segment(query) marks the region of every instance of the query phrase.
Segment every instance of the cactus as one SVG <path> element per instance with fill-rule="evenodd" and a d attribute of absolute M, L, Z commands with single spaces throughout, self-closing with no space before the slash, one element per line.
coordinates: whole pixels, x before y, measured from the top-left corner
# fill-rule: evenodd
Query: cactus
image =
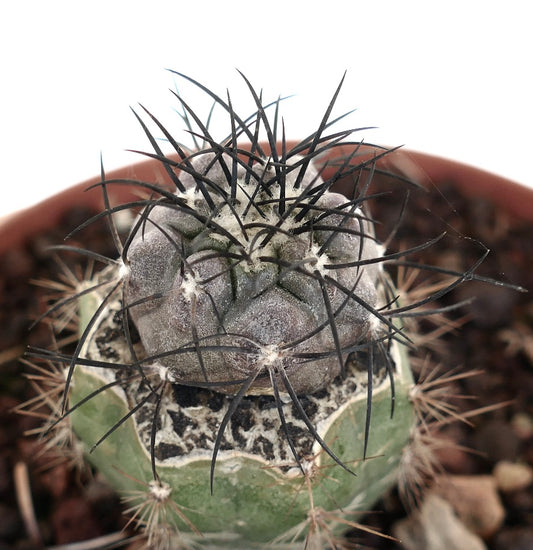
<path fill-rule="evenodd" d="M 437 241 L 393 255 L 376 239 L 369 205 L 369 188 L 378 160 L 390 150 L 377 148 L 373 158 L 361 157 L 359 144 L 348 141 L 355 130 L 329 132 L 336 120 L 329 120 L 342 82 L 313 134 L 291 147 L 278 132 L 278 102 L 264 107 L 261 97 L 245 78 L 257 110 L 251 118 L 238 115 L 232 105 L 189 77 L 180 75 L 209 95 L 229 116 L 230 137 L 218 142 L 184 99 L 178 95 L 189 130 L 203 142 L 196 150 L 188 150 L 176 140 L 150 112 L 144 111 L 176 151 L 166 156 L 145 121 L 136 113 L 155 151 L 149 155 L 160 162 L 174 188 L 143 181 L 104 179 L 100 184 L 106 208 L 97 218 L 109 220 L 119 259 L 79 251 L 106 266 L 51 309 L 52 315 L 76 302 L 79 309 L 79 341 L 73 354 L 33 352 L 61 366 L 66 382 L 47 428 L 48 433 L 67 421 L 93 464 L 122 496 L 131 520 L 145 530 L 149 548 L 341 548 L 343 531 L 361 526 L 355 514 L 369 510 L 379 497 L 397 482 L 405 452 L 421 419 L 416 414 L 408 352 L 411 341 L 401 318 L 415 314 L 474 273 L 458 273 L 441 290 L 412 303 L 401 300 L 384 265 L 400 264 L 412 253 Z M 108 188 L 126 184 L 136 189 L 142 198 L 132 203 L 110 206 Z M 137 212 L 128 235 L 121 241 L 112 220 L 129 209 Z M 334 186 L 351 180 L 351 196 L 341 195 Z M 266 144 L 258 139 L 266 132 Z"/>

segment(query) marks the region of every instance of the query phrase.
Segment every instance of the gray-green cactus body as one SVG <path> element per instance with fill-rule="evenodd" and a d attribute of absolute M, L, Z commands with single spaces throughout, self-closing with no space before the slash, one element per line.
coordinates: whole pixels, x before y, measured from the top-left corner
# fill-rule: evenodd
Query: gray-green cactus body
<path fill-rule="evenodd" d="M 363 200 L 352 200 L 331 191 L 309 159 L 298 155 L 274 168 L 266 157 L 244 166 L 236 155 L 207 152 L 188 161 L 175 197 L 153 202 L 136 220 L 120 264 L 103 271 L 98 281 L 122 282 L 125 291 L 97 314 L 80 354 L 85 364 L 76 365 L 72 381 L 71 406 L 83 401 L 71 414 L 74 430 L 89 447 L 99 442 L 89 457 L 122 494 L 153 481 L 168 487 L 180 544 L 188 542 L 212 548 L 216 545 L 298 547 L 306 536 L 320 537 L 319 528 L 334 534 L 347 529 L 355 511 L 367 510 L 395 481 L 401 453 L 409 438 L 414 415 L 408 396 L 412 380 L 404 348 L 399 326 L 382 314 L 391 310 L 391 285 L 382 268 L 382 247 L 375 241 L 372 224 L 363 212 Z M 81 298 L 82 319 L 91 319 L 105 298 L 105 287 Z M 124 309 L 129 312 L 140 337 L 131 344 L 133 326 L 123 331 Z M 332 514 L 327 521 L 316 522 L 320 513 Z M 325 545 L 331 533 L 318 539 Z"/>
<path fill-rule="evenodd" d="M 146 214 L 131 241 L 126 260 L 128 272 L 126 283 L 129 309 L 147 353 L 168 369 L 173 380 L 190 384 L 220 383 L 218 391 L 235 393 L 239 386 L 227 385 L 230 381 L 242 381 L 257 375 L 247 393 L 272 393 L 269 371 L 274 371 L 280 385 L 284 386 L 277 369 L 283 370 L 297 394 L 313 393 L 326 387 L 344 368 L 348 354 L 378 334 L 370 335 L 381 270 L 380 263 L 365 265 L 366 260 L 380 260 L 380 250 L 374 239 L 372 228 L 357 203 L 330 191 L 312 164 L 300 155 L 274 169 L 267 158 L 250 166 L 236 156 L 205 153 L 194 158 L 188 166 L 188 171 L 180 177 L 184 190 L 177 193 L 175 202 L 157 204 Z"/>
<path fill-rule="evenodd" d="M 146 531 L 148 547 L 157 550 L 193 548 L 342 548 L 335 537 L 352 527 L 399 478 L 405 486 L 422 484 L 432 465 L 431 450 L 423 440 L 430 431 L 427 419 L 441 421 L 443 413 L 454 408 L 436 404 L 430 388 L 426 402 L 415 392 L 406 348 L 410 341 L 401 322 L 404 317 L 447 311 L 449 306 L 429 311 L 426 306 L 472 276 L 481 259 L 468 271 L 404 300 L 383 268 L 386 263 L 396 263 L 399 275 L 409 270 L 450 277 L 452 270 L 418 263 L 417 253 L 439 241 L 439 237 L 404 251 L 390 253 L 376 240 L 370 206 L 372 178 L 376 172 L 404 183 L 377 163 L 389 151 L 373 146 L 371 159 L 359 157 L 363 144 L 344 141 L 354 130 L 327 134 L 340 85 L 313 135 L 291 146 L 277 135 L 279 101 L 270 121 L 260 97 L 245 78 L 258 111 L 250 117 L 239 117 L 232 105 L 189 77 L 181 76 L 207 94 L 230 118 L 231 136 L 217 143 L 199 116 L 179 96 L 187 128 L 204 143 L 194 152 L 186 151 L 152 114 L 146 112 L 176 153 L 166 156 L 144 121 L 138 117 L 154 149 L 153 158 L 174 188 L 150 181 L 102 179 L 105 210 L 92 221 L 107 217 L 119 259 L 81 250 L 82 255 L 108 265 L 90 281 L 84 281 L 48 312 L 64 320 L 73 301 L 79 301 L 79 340 L 72 355 L 38 351 L 34 356 L 66 366 L 63 402 L 51 406 L 50 430 L 69 420 L 93 464 L 123 497 L 128 514 Z M 132 204 L 112 205 L 110 189 L 116 184 L 132 185 L 136 198 Z M 123 211 L 135 210 L 133 225 L 121 240 L 115 222 Z M 50 405 L 52 393 L 43 390 L 43 404 Z M 350 196 L 334 192 L 339 184 Z M 409 274 L 404 292 L 414 280 Z M 264 132 L 268 146 L 258 139 Z"/>
<path fill-rule="evenodd" d="M 165 156 L 143 122 L 157 157 L 175 187 L 172 192 L 151 182 L 102 182 L 107 216 L 111 219 L 123 208 L 110 206 L 107 193 L 113 183 L 127 183 L 150 195 L 133 204 L 143 206 L 123 243 L 115 236 L 119 259 L 107 259 L 108 266 L 93 281 L 92 291 L 80 290 L 80 341 L 67 369 L 67 413 L 93 464 L 127 500 L 131 515 L 145 527 L 150 548 L 233 547 L 325 548 L 333 545 L 333 538 L 357 522 L 356 512 L 365 511 L 395 482 L 403 449 L 409 440 L 415 416 L 409 397 L 412 380 L 404 344 L 408 342 L 397 316 L 399 297 L 382 266 L 388 259 L 374 235 L 374 224 L 367 206 L 373 162 L 357 163 L 357 144 L 347 156 L 335 158 L 335 147 L 350 131 L 324 135 L 336 94 L 316 133 L 291 149 L 283 139 L 276 150 L 277 138 L 256 93 L 250 89 L 258 108 L 255 119 L 238 117 L 230 105 L 212 96 L 231 115 L 232 138 L 217 144 L 195 116 L 208 148 L 187 154 L 153 116 L 153 120 L 176 149 L 178 160 Z M 340 181 L 352 183 L 350 198 L 333 191 L 333 186 Z M 268 134 L 268 148 L 257 141 L 261 127 Z M 238 137 L 248 138 L 248 147 L 236 145 Z M 320 164 L 322 152 L 331 158 Z"/>
<path fill-rule="evenodd" d="M 408 396 L 412 380 L 405 349 L 394 342 L 390 349 L 395 391 L 395 411 L 391 418 L 391 385 L 384 365 L 376 366 L 372 400 L 371 435 L 364 461 L 364 429 L 367 412 L 367 366 L 351 361 L 343 380 L 301 400 L 320 436 L 332 450 L 354 473 L 347 472 L 327 455 L 299 417 L 292 401 L 286 400 L 282 406 L 294 446 L 301 455 L 301 472 L 284 433 L 274 398 L 266 395 L 246 397 L 226 428 L 217 461 L 213 495 L 209 484 L 211 461 L 217 429 L 232 401 L 232 397 L 207 389 L 168 384 L 160 402 L 149 402 L 100 443 L 89 456 L 91 461 L 123 496 L 143 488 L 136 480 L 147 486 L 153 477 L 150 453 L 155 452 L 158 479 L 171 488 L 171 500 L 202 535 L 192 532 L 189 524 L 176 515 L 173 520 L 179 529 L 169 547 L 181 548 L 177 544 L 214 548 L 232 547 L 253 548 L 300 548 L 313 523 L 313 515 L 318 509 L 332 513 L 322 543 L 325 547 L 331 536 L 350 528 L 345 522 L 359 521 L 354 512 L 368 511 L 378 498 L 395 483 L 402 450 L 408 441 L 413 420 L 413 410 Z M 132 408 L 150 393 L 143 380 L 124 379 L 122 383 L 93 397 L 72 413 L 73 428 L 88 449 L 101 438 L 107 429 L 121 422 Z M 129 361 L 129 351 L 119 327 L 121 305 L 118 301 L 110 305 L 88 339 L 83 356 L 95 362 L 114 357 L 117 365 Z M 75 403 L 116 379 L 117 370 L 77 365 L 71 391 L 71 404 Z M 161 382 L 161 370 L 146 368 L 145 374 L 154 387 Z M 150 446 L 153 422 L 158 424 L 154 450 Z M 91 298 L 84 298 L 84 307 L 91 307 Z"/>

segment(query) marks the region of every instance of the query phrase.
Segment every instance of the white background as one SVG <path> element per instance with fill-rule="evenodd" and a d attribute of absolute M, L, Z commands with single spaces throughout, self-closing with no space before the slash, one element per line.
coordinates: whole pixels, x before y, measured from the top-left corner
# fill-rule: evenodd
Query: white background
<path fill-rule="evenodd" d="M 165 68 L 177 69 L 203 82 L 223 97 L 229 87 L 235 108 L 248 114 L 249 98 L 236 68 L 244 72 L 257 88 L 263 88 L 266 100 L 294 93 L 283 109 L 288 138 L 300 138 L 313 130 L 344 71 L 348 71 L 336 113 L 358 108 L 343 125 L 380 127 L 360 135 L 367 141 L 409 147 L 468 162 L 531 186 L 533 181 L 530 161 L 532 154 L 533 101 L 531 5 L 528 1 L 347 1 L 197 1 L 126 1 L 3 2 L 0 11 L 0 119 L 1 215 L 31 204 L 48 195 L 99 173 L 100 152 L 107 170 L 138 160 L 124 149 L 150 149 L 129 107 L 141 102 L 154 112 L 181 140 L 183 126 L 173 110 L 178 104 L 169 91 L 177 83 Z M 194 104 L 198 92 L 178 82 L 182 94 Z"/>

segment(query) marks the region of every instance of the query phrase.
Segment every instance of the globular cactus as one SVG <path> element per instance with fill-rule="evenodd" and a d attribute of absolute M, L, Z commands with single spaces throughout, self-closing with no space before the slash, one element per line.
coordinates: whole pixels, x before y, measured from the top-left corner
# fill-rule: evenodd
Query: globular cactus
<path fill-rule="evenodd" d="M 368 192 L 377 159 L 389 153 L 377 147 L 372 158 L 360 156 L 359 144 L 346 142 L 353 130 L 329 133 L 331 112 L 340 86 L 314 134 L 293 146 L 278 137 L 278 103 L 270 119 L 259 95 L 246 80 L 258 111 L 251 117 L 239 117 L 231 105 L 186 76 L 229 114 L 230 137 L 219 142 L 182 98 L 184 113 L 203 140 L 203 148 L 189 152 L 148 112 L 176 153 L 166 156 L 140 116 L 158 159 L 175 188 L 171 190 L 153 182 L 103 179 L 101 184 L 107 209 L 99 216 L 110 219 L 132 208 L 137 214 L 123 243 L 112 229 L 120 256 L 115 261 L 84 251 L 89 256 L 108 265 L 74 295 L 80 311 L 79 342 L 73 355 L 49 354 L 53 360 L 64 365 L 66 381 L 61 409 L 55 410 L 56 422 L 69 421 L 92 463 L 122 495 L 130 514 L 145 528 L 151 548 L 227 547 L 318 548 L 341 547 L 340 534 L 357 524 L 355 513 L 368 510 L 396 481 L 403 454 L 417 421 L 410 393 L 413 385 L 407 350 L 410 341 L 400 319 L 430 302 L 402 303 L 384 267 L 404 259 L 410 252 L 389 254 L 375 237 Z M 126 183 L 137 189 L 142 198 L 130 204 L 110 206 L 108 188 Z M 349 197 L 334 190 L 341 183 L 351 182 Z M 472 275 L 458 273 L 448 289 Z M 72 303 L 72 296 L 53 308 Z M 258 141 L 264 131 L 268 142 Z"/>
<path fill-rule="evenodd" d="M 239 159 L 235 154 L 204 152 L 190 160 L 187 173 L 180 177 L 181 187 L 172 201 L 156 204 L 142 220 L 142 225 L 132 237 L 125 259 L 126 302 L 147 353 L 168 369 L 171 380 L 192 385 L 218 384 L 217 391 L 234 394 L 242 383 L 247 385 L 247 394 L 272 393 L 273 384 L 283 388 L 287 382 L 297 395 L 314 393 L 327 387 L 335 377 L 344 372 L 348 354 L 378 335 L 375 319 L 381 270 L 379 264 L 366 264 L 381 257 L 371 226 L 355 200 L 351 204 L 344 196 L 330 191 L 308 158 L 299 155 L 273 161 L 263 156 L 258 159 Z"/>

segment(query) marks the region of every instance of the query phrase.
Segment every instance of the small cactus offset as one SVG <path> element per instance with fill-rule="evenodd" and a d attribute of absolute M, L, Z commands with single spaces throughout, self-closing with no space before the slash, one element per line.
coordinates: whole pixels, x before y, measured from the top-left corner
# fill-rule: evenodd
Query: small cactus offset
<path fill-rule="evenodd" d="M 170 186 L 148 181 L 101 179 L 105 210 L 97 217 L 109 220 L 118 258 L 105 258 L 89 251 L 78 251 L 105 267 L 52 308 L 52 314 L 77 303 L 79 340 L 73 354 L 32 352 L 62 369 L 66 381 L 47 427 L 48 432 L 67 423 L 83 446 L 89 460 L 121 495 L 130 521 L 144 529 L 148 548 L 343 548 L 342 534 L 350 528 L 363 528 L 357 519 L 397 482 L 414 431 L 421 422 L 413 398 L 413 381 L 407 352 L 412 343 L 401 318 L 425 312 L 431 296 L 410 303 L 399 297 L 385 266 L 415 265 L 407 259 L 414 249 L 392 254 L 376 239 L 369 201 L 377 161 L 390 151 L 376 147 L 373 157 L 363 156 L 360 144 L 348 141 L 355 130 L 332 131 L 331 114 L 339 88 L 313 134 L 297 144 L 288 144 L 278 116 L 279 102 L 267 106 L 245 78 L 257 111 L 251 116 L 240 116 L 231 104 L 188 77 L 181 76 L 207 94 L 229 117 L 229 138 L 215 140 L 206 124 L 178 94 L 188 129 L 201 143 L 192 151 L 182 146 L 148 110 L 147 121 L 138 116 Z M 117 184 L 134 187 L 140 199 L 128 204 L 110 205 L 109 190 Z M 126 238 L 120 238 L 113 221 L 126 210 L 136 213 Z M 445 272 L 453 279 L 433 295 L 439 297 L 473 274 Z M 164 154 L 147 123 L 154 124 L 175 151 Z M 338 193 L 339 184 L 350 194 Z"/>

